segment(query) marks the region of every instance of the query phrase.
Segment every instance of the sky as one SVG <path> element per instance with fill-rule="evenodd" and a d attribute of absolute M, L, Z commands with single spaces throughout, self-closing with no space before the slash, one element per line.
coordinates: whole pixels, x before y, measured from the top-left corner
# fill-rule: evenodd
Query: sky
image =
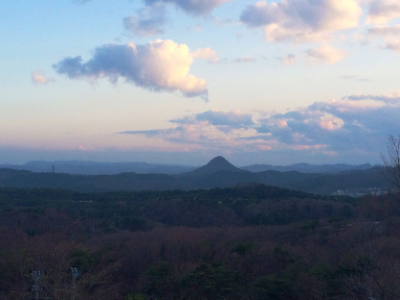
<path fill-rule="evenodd" d="M 318 164 L 346 163 L 350 164 L 381 163 L 380 153 L 385 153 L 388 136 L 400 134 L 400 2 L 396 0 L 283 0 L 279 1 L 225 0 L 73 0 L 44 1 L 13 0 L 0 3 L 0 163 L 22 164 L 32 160 L 141 161 L 156 163 L 201 165 L 220 154 L 236 165 L 263 164 L 285 165 L 303 162 Z"/>

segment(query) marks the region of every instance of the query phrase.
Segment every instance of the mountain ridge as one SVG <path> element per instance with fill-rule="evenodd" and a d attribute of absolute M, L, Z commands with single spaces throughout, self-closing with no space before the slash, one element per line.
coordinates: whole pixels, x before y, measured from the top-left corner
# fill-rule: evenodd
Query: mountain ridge
<path fill-rule="evenodd" d="M 83 161 L 31 161 L 22 165 L 4 164 L 0 164 L 0 168 L 7 168 L 19 170 L 26 170 L 38 173 L 45 172 L 52 172 L 53 165 L 55 168 L 55 173 L 61 173 L 91 175 L 114 175 L 127 172 L 134 172 L 140 174 L 157 174 L 161 173 L 169 175 L 186 173 L 201 168 L 201 166 L 182 165 L 172 164 L 160 164 L 141 162 L 105 162 Z M 356 169 L 361 170 L 369 169 L 381 165 L 372 165 L 368 163 L 359 165 L 339 164 L 324 164 L 320 165 L 304 163 L 296 163 L 298 164 L 286 165 L 256 164 L 237 167 L 237 168 L 255 173 L 269 170 L 273 170 L 282 172 L 291 171 L 297 171 L 303 173 L 338 173 L 343 171 Z"/>
<path fill-rule="evenodd" d="M 219 170 L 209 173 L 201 173 L 197 175 L 180 174 L 176 175 L 160 174 L 140 174 L 129 172 L 113 175 L 83 175 L 60 173 L 35 173 L 30 171 L 0 168 L 0 187 L 27 188 L 51 188 L 64 189 L 82 192 L 132 191 L 155 190 L 188 190 L 218 188 L 230 187 L 239 184 L 257 183 L 317 194 L 332 194 L 340 190 L 373 189 L 387 190 L 388 183 L 382 176 L 382 169 L 378 168 L 363 170 L 347 171 L 336 174 L 302 173 L 296 171 L 282 172 L 272 170 L 255 173 L 241 170 L 238 172 L 234 166 L 232 170 Z"/>

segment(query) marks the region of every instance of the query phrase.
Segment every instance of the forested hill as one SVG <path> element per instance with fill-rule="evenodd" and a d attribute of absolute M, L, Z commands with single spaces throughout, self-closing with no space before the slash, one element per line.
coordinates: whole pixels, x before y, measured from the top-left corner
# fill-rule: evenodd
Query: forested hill
<path fill-rule="evenodd" d="M 333 197 L 315 195 L 303 192 L 257 184 L 248 184 L 230 188 L 186 191 L 179 190 L 159 191 L 83 193 L 66 190 L 48 189 L 28 189 L 0 188 L 0 225 L 7 225 L 7 219 L 13 217 L 16 212 L 35 211 L 41 214 L 45 211 L 56 209 L 76 218 L 84 220 L 89 219 L 96 219 L 97 225 L 104 229 L 111 227 L 120 230 L 142 230 L 156 226 L 165 225 L 200 227 L 228 225 L 242 226 L 247 225 L 279 225 L 297 222 L 311 221 L 320 218 L 333 218 L 340 219 L 352 217 L 355 213 L 354 206 L 359 202 L 352 198 L 343 196 Z M 54 227 L 60 221 L 54 218 Z M 101 224 L 103 220 L 107 220 L 108 224 Z"/>
<path fill-rule="evenodd" d="M 366 188 L 386 188 L 387 184 L 385 179 L 381 175 L 381 170 L 376 168 L 366 170 L 346 171 L 335 174 L 301 173 L 293 171 L 289 172 L 268 171 L 255 173 L 223 170 L 191 176 L 190 173 L 177 175 L 123 173 L 115 175 L 75 175 L 59 173 L 35 173 L 27 171 L 8 169 L 0 169 L 0 187 L 31 188 L 57 188 L 83 192 L 128 191 L 153 190 L 166 190 L 177 189 L 188 190 L 200 188 L 204 189 L 233 186 L 239 183 L 259 183 L 298 190 L 306 192 L 322 194 L 330 194 L 340 190 Z"/>

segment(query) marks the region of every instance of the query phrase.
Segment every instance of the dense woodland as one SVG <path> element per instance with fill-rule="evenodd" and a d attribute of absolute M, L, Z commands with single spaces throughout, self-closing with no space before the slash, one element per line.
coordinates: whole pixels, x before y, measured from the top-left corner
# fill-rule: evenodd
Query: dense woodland
<path fill-rule="evenodd" d="M 39 296 L 54 299 L 102 299 L 147 300 L 213 299 L 398 299 L 400 295 L 400 203 L 398 194 L 358 198 L 318 196 L 269 186 L 251 184 L 221 189 L 186 191 L 83 193 L 62 190 L 1 188 L 0 196 L 0 300 L 34 299 L 32 271 L 41 271 Z M 79 271 L 74 290 L 70 267 L 77 267 Z"/>

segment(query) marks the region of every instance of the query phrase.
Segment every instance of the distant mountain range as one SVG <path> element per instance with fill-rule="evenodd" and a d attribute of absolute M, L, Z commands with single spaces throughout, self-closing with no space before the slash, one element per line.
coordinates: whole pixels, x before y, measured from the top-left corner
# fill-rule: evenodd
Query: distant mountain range
<path fill-rule="evenodd" d="M 52 172 L 54 166 L 54 172 L 57 173 L 78 174 L 85 175 L 112 175 L 129 172 L 133 172 L 143 174 L 161 173 L 166 174 L 177 174 L 191 171 L 197 168 L 193 166 L 178 165 L 158 164 L 151 164 L 143 162 L 125 162 L 117 163 L 81 161 L 56 161 L 52 162 L 44 161 L 32 161 L 22 165 L 16 165 L 6 164 L 0 165 L 0 168 L 9 168 L 19 170 L 25 170 L 35 172 Z"/>
<path fill-rule="evenodd" d="M 60 173 L 90 175 L 114 175 L 127 172 L 132 172 L 140 174 L 180 174 L 196 170 L 196 173 L 199 174 L 211 168 L 219 169 L 221 162 L 221 158 L 231 167 L 222 169 L 227 170 L 235 171 L 246 170 L 251 172 L 276 171 L 284 172 L 291 171 L 295 171 L 303 173 L 336 173 L 348 170 L 366 170 L 375 167 L 369 164 L 356 165 L 340 164 L 332 164 L 318 165 L 302 163 L 285 166 L 276 166 L 268 164 L 257 164 L 238 168 L 234 166 L 221 157 L 217 157 L 210 167 L 210 163 L 200 168 L 193 166 L 181 165 L 153 164 L 142 162 L 123 162 L 119 163 L 107 162 L 73 161 L 56 161 L 52 162 L 44 161 L 35 161 L 29 162 L 23 165 L 0 164 L 0 168 L 7 168 L 19 170 L 25 170 L 35 172 L 52 172 L 54 166 L 54 173 Z"/>
<path fill-rule="evenodd" d="M 265 164 L 259 164 L 247 166 L 243 167 L 243 169 L 253 172 L 259 172 L 271 170 L 283 172 L 291 171 L 295 171 L 303 173 L 336 173 L 348 170 L 365 170 L 373 168 L 379 166 L 377 165 L 373 166 L 368 163 L 359 165 L 337 164 L 330 164 L 318 165 L 303 163 L 296 164 L 285 166 L 276 166 Z"/>
<path fill-rule="evenodd" d="M 86 192 L 125 191 L 139 190 L 200 189 L 206 189 L 218 187 L 229 187 L 237 184 L 254 183 L 259 183 L 307 192 L 322 194 L 330 194 L 342 190 L 371 189 L 376 188 L 387 189 L 387 182 L 381 175 L 383 170 L 379 167 L 354 170 L 347 170 L 336 173 L 301 173 L 297 171 L 282 172 L 273 170 L 258 172 L 253 172 L 235 167 L 222 157 L 216 157 L 204 166 L 187 172 L 173 175 L 163 174 L 139 174 L 132 172 L 128 172 L 112 175 L 83 175 L 47 172 L 37 173 L 29 171 L 6 168 L 0 168 L 0 187 L 7 187 L 30 188 L 35 187 L 58 188 Z M 47 165 L 51 170 L 52 164 Z"/>

